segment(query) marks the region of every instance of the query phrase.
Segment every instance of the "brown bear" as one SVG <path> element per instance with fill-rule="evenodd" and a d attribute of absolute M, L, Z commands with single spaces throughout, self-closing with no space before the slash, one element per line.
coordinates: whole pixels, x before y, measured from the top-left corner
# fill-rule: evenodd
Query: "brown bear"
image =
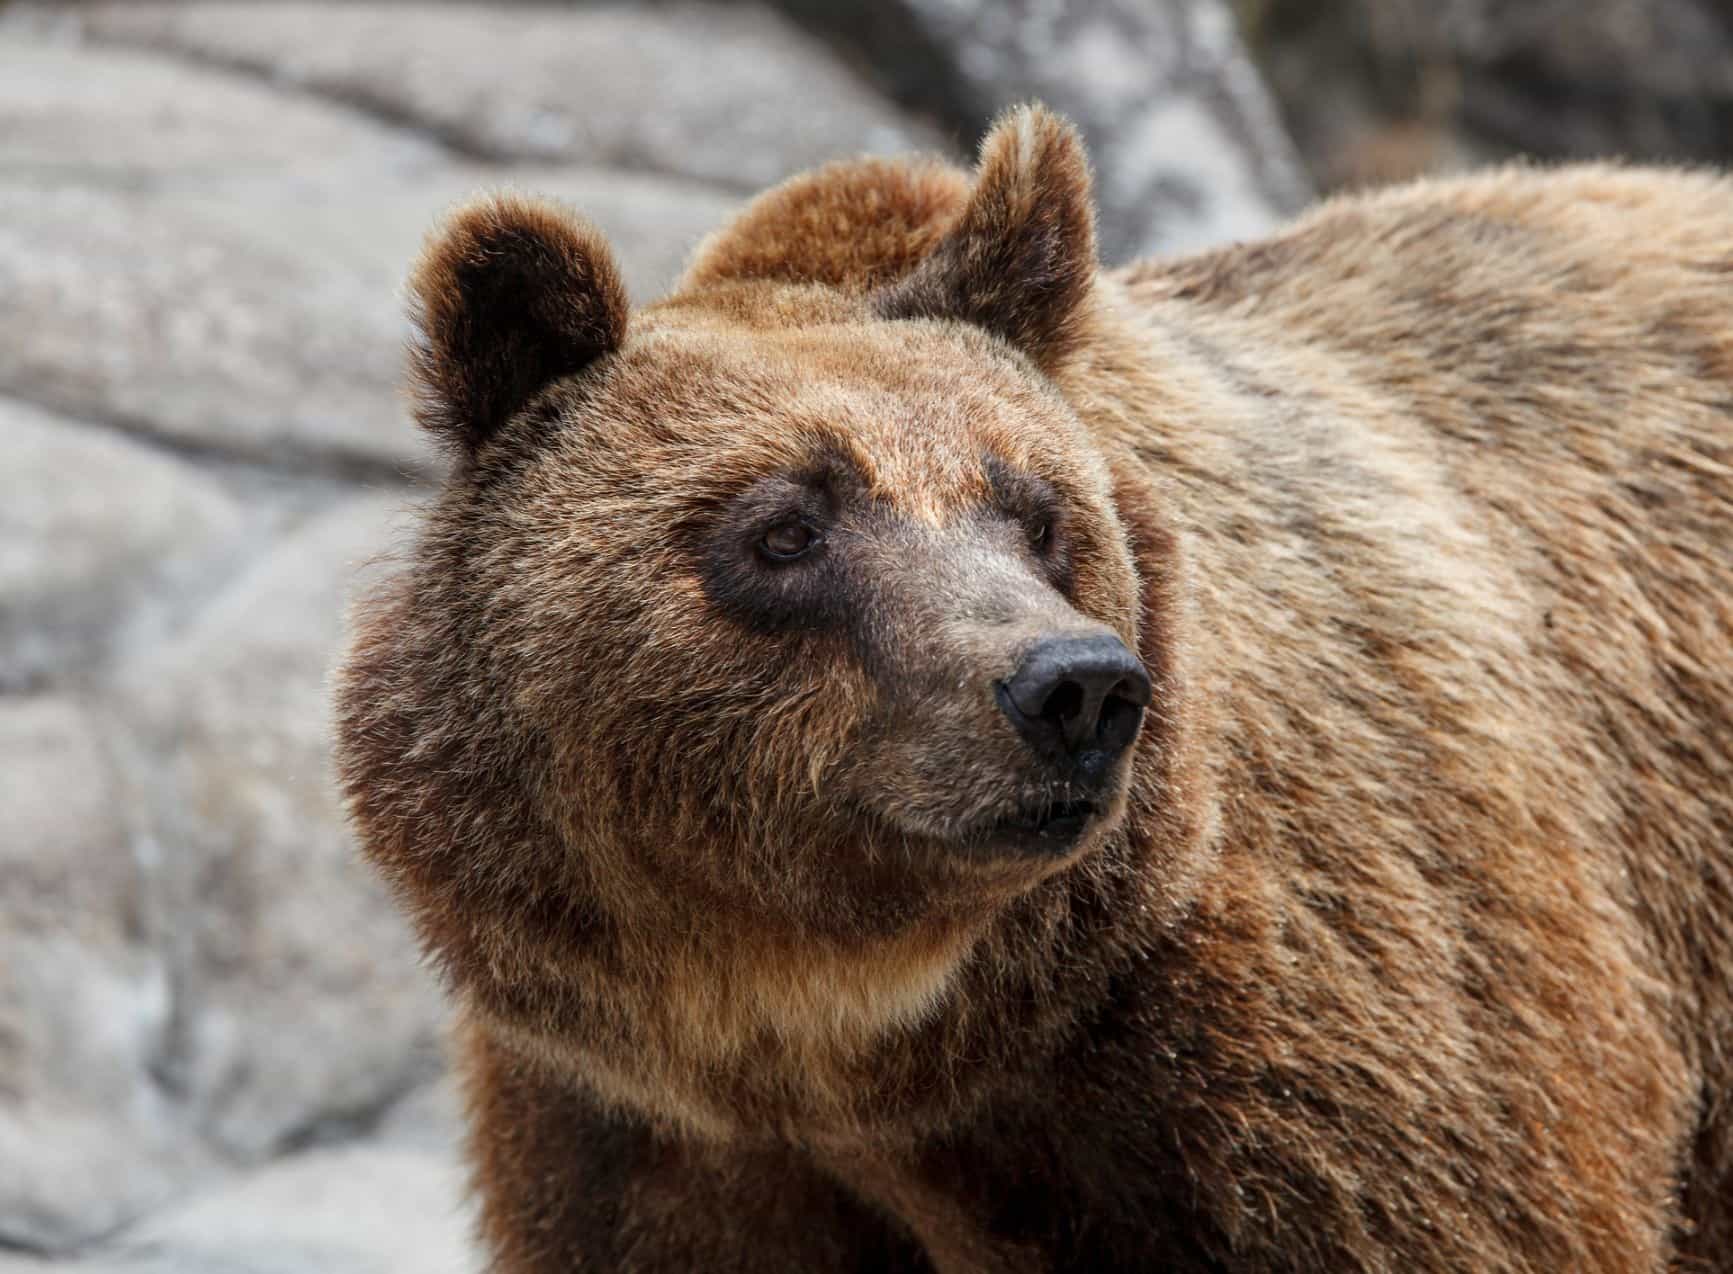
<path fill-rule="evenodd" d="M 1028 107 L 995 126 L 972 176 L 938 163 L 849 162 L 775 188 L 704 245 L 670 298 L 633 313 L 598 232 L 556 206 L 507 195 L 463 207 L 434 236 L 412 279 L 418 419 L 450 450 L 452 470 L 399 576 L 363 606 L 338 695 L 340 771 L 364 847 L 395 888 L 455 996 L 485 1242 L 499 1271 L 1733 1271 L 1733 185 L 1713 176 L 1602 167 L 1504 171 L 1331 201 L 1272 240 L 1106 272 L 1097 267 L 1086 156 L 1066 123 Z"/>

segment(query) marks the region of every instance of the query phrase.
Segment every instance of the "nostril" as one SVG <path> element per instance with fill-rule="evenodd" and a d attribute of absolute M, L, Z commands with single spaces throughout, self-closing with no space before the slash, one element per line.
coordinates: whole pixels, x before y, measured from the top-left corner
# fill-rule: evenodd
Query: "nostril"
<path fill-rule="evenodd" d="M 1103 701 L 1096 727 L 1096 739 L 1104 748 L 1119 749 L 1125 747 L 1136 733 L 1144 710 L 1142 705 L 1120 693 L 1114 692 L 1107 695 Z"/>
<path fill-rule="evenodd" d="M 1079 716 L 1084 708 L 1085 692 L 1083 687 L 1074 681 L 1064 681 L 1054 688 L 1042 705 L 1039 715 L 1042 719 L 1062 728 Z"/>

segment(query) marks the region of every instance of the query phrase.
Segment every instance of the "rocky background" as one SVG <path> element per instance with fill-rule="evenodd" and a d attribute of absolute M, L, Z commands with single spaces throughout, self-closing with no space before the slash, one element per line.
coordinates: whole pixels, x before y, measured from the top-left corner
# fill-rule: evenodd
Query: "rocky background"
<path fill-rule="evenodd" d="M 388 559 L 438 469 L 398 400 L 401 273 L 438 210 L 480 187 L 512 185 L 565 196 L 611 234 L 638 299 L 663 289 L 694 242 L 757 188 L 834 156 L 922 149 L 965 157 L 989 116 L 1007 102 L 1040 95 L 1084 125 L 1099 165 L 1104 248 L 1113 260 L 1256 235 L 1324 189 L 1526 151 L 1721 157 L 1733 75 L 1726 27 L 1706 0 L 1581 1 L 1261 0 L 790 0 L 774 3 L 0 3 L 0 1274 L 344 1274 L 472 1272 L 451 1092 L 441 1077 L 439 997 L 379 887 L 355 858 L 328 776 L 326 686 L 348 594 Z"/>

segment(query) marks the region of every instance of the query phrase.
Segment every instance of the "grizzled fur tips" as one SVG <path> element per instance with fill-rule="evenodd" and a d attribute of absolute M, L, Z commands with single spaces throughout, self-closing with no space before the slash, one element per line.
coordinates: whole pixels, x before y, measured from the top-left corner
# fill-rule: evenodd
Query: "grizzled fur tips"
<path fill-rule="evenodd" d="M 947 162 L 868 159 L 833 164 L 794 178 L 760 196 L 728 226 L 711 234 L 700 246 L 681 283 L 681 290 L 700 289 L 725 282 L 776 281 L 792 284 L 810 283 L 861 292 L 898 279 L 931 254 L 941 235 L 960 217 L 970 189 L 968 179 Z"/>
<path fill-rule="evenodd" d="M 1502 170 L 1329 201 L 1267 241 L 1104 271 L 1095 264 L 1086 161 L 1069 126 L 1032 107 L 996 125 L 975 171 L 874 159 L 830 166 L 765 193 L 704 243 L 672 295 L 630 316 L 600 237 L 562 212 L 515 198 L 478 203 L 439 230 L 414 278 L 422 418 L 458 455 L 398 576 L 362 604 L 336 698 L 340 777 L 362 845 L 410 916 L 453 995 L 482 1230 L 496 1274 L 772 1272 L 1311 1274 L 1733 1274 L 1733 184 L 1721 176 L 1603 166 Z"/>

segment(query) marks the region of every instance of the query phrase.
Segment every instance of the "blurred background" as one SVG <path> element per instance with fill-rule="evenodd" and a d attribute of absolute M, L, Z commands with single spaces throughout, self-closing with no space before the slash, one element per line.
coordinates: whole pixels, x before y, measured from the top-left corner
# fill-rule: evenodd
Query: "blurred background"
<path fill-rule="evenodd" d="M 437 468 L 399 402 L 400 276 L 435 214 L 474 188 L 511 184 L 568 198 L 611 234 L 638 300 L 664 289 L 691 245 L 753 192 L 799 169 L 858 152 L 938 151 L 963 160 L 996 109 L 1039 96 L 1083 125 L 1097 164 L 1105 255 L 1111 263 L 1259 235 L 1320 194 L 1525 155 L 1721 162 L 1733 141 L 1733 6 L 1710 0 L 746 0 L 735 3 L 0 3 L 0 1270 L 140 1274 L 438 1274 L 471 1270 L 452 1097 L 440 1063 L 440 999 L 381 890 L 355 857 L 329 779 L 325 689 L 348 595 L 402 535 Z"/>

